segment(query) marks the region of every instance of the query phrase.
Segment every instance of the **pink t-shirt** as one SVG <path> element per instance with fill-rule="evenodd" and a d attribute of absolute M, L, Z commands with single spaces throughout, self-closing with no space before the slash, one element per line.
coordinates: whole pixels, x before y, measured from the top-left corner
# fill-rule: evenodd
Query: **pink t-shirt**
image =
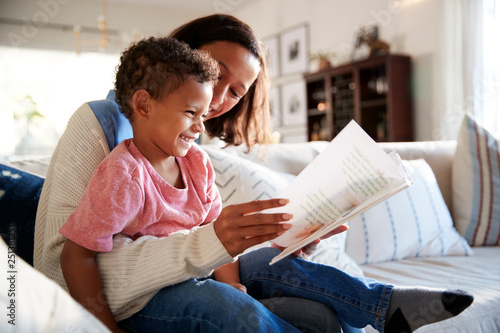
<path fill-rule="evenodd" d="M 180 230 L 187 230 L 216 219 L 221 212 L 221 199 L 214 182 L 214 172 L 208 157 L 197 145 L 192 146 L 185 157 L 176 158 L 180 169 L 185 188 L 180 190 L 172 186 L 161 177 L 137 148 L 131 139 L 121 142 L 99 165 L 86 189 L 81 203 L 59 231 L 63 236 L 84 247 L 97 252 L 107 252 L 113 249 L 113 235 L 120 233 L 127 235 L 134 239 L 144 235 L 163 237 Z"/>

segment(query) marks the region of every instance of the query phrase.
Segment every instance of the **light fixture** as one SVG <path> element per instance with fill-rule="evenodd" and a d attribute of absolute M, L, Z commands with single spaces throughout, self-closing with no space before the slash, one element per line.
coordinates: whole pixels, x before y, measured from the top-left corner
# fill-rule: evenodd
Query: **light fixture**
<path fill-rule="evenodd" d="M 102 14 L 98 16 L 97 21 L 97 26 L 100 37 L 98 41 L 98 48 L 101 52 L 105 51 L 109 41 L 107 25 L 107 21 L 108 5 L 107 0 L 103 0 Z M 75 41 L 76 53 L 80 54 L 82 49 L 82 45 L 90 45 L 95 43 L 95 40 L 82 40 L 81 36 L 82 34 L 82 27 L 76 24 L 73 28 L 73 33 Z"/>
<path fill-rule="evenodd" d="M 103 52 L 106 48 L 109 40 L 107 30 L 108 5 L 107 0 L 103 0 L 103 14 L 98 17 L 98 27 L 100 35 L 99 46 L 99 50 Z"/>
<path fill-rule="evenodd" d="M 108 0 L 103 0 L 102 5 L 102 14 L 98 16 L 97 21 L 97 28 L 87 27 L 83 27 L 76 24 L 73 28 L 73 33 L 75 41 L 75 45 L 76 53 L 79 54 L 82 52 L 82 46 L 87 45 L 97 45 L 99 51 L 102 52 L 106 51 L 110 43 L 110 34 L 118 37 L 118 42 L 120 39 L 120 32 L 116 30 L 109 29 L 108 24 Z M 121 39 L 125 40 L 131 38 L 134 43 L 140 39 L 140 34 L 138 29 L 133 29 L 130 36 L 128 34 L 128 38 L 123 36 Z M 99 39 L 87 40 L 82 40 L 82 33 L 86 32 L 95 33 L 99 33 Z M 125 44 L 129 42 L 124 42 Z"/>
<path fill-rule="evenodd" d="M 77 25 L 76 24 L 73 28 L 73 32 L 75 40 L 75 43 L 76 53 L 79 54 L 81 53 L 81 42 L 82 44 L 81 37 L 81 26 Z"/>

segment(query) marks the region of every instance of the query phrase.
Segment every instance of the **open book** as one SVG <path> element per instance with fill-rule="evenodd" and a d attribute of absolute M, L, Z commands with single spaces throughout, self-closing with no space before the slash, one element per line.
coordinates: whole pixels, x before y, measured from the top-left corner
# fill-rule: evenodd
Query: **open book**
<path fill-rule="evenodd" d="M 301 248 L 307 244 L 331 231 L 358 215 L 411 185 L 412 181 L 406 174 L 398 154 L 394 152 L 387 154 L 355 121 L 351 121 L 328 145 L 294 180 L 279 197 L 290 199 L 289 203 L 285 208 L 287 213 L 293 214 L 292 227 L 273 241 L 286 249 L 272 260 L 270 265 Z M 268 210 L 265 212 L 283 212 L 283 207 Z"/>

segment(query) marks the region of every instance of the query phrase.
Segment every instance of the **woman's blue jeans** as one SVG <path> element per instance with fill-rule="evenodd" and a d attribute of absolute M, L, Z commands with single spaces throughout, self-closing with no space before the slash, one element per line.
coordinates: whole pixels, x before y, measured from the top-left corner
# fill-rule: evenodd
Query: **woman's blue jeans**
<path fill-rule="evenodd" d="M 295 297 L 309 299 L 323 303 L 336 311 L 341 321 L 352 327 L 361 328 L 370 325 L 382 332 L 386 313 L 393 287 L 376 281 L 372 279 L 353 277 L 333 267 L 307 261 L 290 256 L 270 266 L 269 262 L 280 251 L 273 248 L 264 248 L 239 256 L 240 276 L 241 283 L 247 287 L 248 295 L 226 284 L 209 279 L 202 280 L 192 279 L 185 282 L 164 288 L 157 293 L 144 309 L 119 324 L 139 332 L 299 332 L 299 330 L 276 316 L 256 300 L 260 299 L 282 297 Z"/>

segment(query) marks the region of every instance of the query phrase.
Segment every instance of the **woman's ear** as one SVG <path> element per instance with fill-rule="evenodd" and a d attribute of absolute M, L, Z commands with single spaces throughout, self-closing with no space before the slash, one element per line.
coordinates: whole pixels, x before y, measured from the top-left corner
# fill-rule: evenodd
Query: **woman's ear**
<path fill-rule="evenodd" d="M 132 98 L 132 104 L 134 112 L 134 115 L 141 118 L 145 118 L 149 117 L 149 113 L 151 105 L 151 101 L 152 101 L 150 94 L 145 90 L 144 89 L 140 89 L 135 92 Z"/>

